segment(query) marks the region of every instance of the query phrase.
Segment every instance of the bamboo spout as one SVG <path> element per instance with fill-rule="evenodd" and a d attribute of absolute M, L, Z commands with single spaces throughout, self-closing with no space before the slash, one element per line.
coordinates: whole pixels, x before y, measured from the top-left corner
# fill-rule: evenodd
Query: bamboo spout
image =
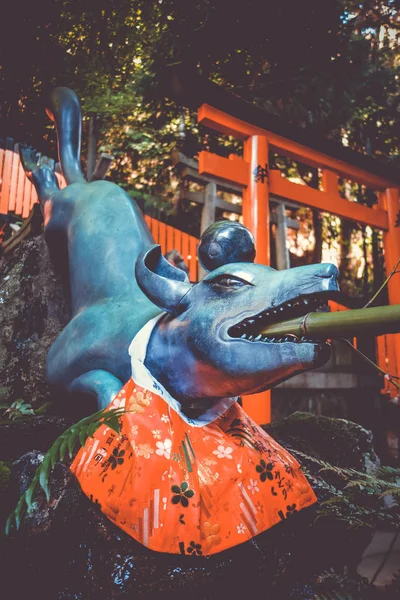
<path fill-rule="evenodd" d="M 283 337 L 290 334 L 298 337 L 335 338 L 354 336 L 362 334 L 370 334 L 376 336 L 391 333 L 400 333 L 400 304 L 381 307 L 358 309 L 328 313 L 310 313 L 305 316 L 278 323 L 272 324 L 262 329 L 262 335 L 269 337 Z"/>

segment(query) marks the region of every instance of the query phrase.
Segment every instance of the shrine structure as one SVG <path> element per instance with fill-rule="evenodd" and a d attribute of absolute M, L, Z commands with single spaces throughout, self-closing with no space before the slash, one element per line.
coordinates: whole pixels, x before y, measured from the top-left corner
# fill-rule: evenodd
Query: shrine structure
<path fill-rule="evenodd" d="M 202 125 L 243 142 L 243 156 L 231 155 L 227 158 L 205 151 L 199 153 L 199 175 L 217 178 L 242 189 L 242 205 L 243 223 L 255 236 L 258 263 L 270 264 L 270 213 L 269 202 L 274 199 L 291 202 L 323 211 L 363 225 L 368 225 L 383 232 L 385 265 L 386 274 L 390 273 L 400 257 L 400 202 L 399 198 L 400 182 L 400 173 L 390 165 L 360 154 L 333 142 L 307 135 L 307 131 L 286 123 L 197 75 L 173 66 L 167 77 L 168 94 L 183 105 L 198 109 L 198 122 Z M 272 152 L 318 169 L 322 174 L 322 185 L 317 189 L 295 183 L 284 177 L 280 170 L 270 168 L 269 159 Z M 381 368 L 400 378 L 400 334 L 377 337 L 377 361 Z M 339 178 L 356 182 L 377 193 L 378 203 L 371 207 L 344 199 L 339 192 Z M 247 412 L 259 422 L 268 422 L 270 418 L 270 392 L 264 392 L 244 399 L 243 403 Z M 388 283 L 389 304 L 400 304 L 400 278 L 394 277 Z M 385 382 L 386 392 L 394 396 L 398 395 L 398 390 L 389 388 Z"/>

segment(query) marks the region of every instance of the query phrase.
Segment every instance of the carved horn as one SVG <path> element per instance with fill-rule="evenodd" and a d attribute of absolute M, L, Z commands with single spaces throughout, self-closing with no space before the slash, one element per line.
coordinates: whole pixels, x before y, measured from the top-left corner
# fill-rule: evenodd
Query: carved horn
<path fill-rule="evenodd" d="M 155 245 L 140 254 L 137 259 L 135 269 L 136 278 L 140 288 L 147 297 L 155 304 L 162 309 L 171 313 L 175 312 L 179 308 L 183 309 L 184 305 L 180 303 L 184 297 L 192 287 L 185 272 L 173 266 L 162 255 L 160 245 Z"/>

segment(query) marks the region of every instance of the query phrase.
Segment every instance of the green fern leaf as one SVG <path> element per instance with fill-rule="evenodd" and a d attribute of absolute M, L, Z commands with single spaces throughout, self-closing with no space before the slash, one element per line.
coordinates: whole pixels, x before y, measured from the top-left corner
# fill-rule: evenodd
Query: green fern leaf
<path fill-rule="evenodd" d="M 13 511 L 8 517 L 6 521 L 5 528 L 5 533 L 7 537 L 9 535 L 14 522 L 15 522 L 15 514 Z"/>
<path fill-rule="evenodd" d="M 78 440 L 78 432 L 70 430 L 72 435 L 68 438 L 67 439 L 67 444 L 69 457 L 72 458 L 73 452 L 75 447 Z"/>
<path fill-rule="evenodd" d="M 39 485 L 45 493 L 48 502 L 50 498 L 49 481 L 51 471 L 53 470 L 57 461 L 63 461 L 67 453 L 71 456 L 78 441 L 83 447 L 88 437 L 92 437 L 100 425 L 106 425 L 120 435 L 120 418 L 125 412 L 124 408 L 117 409 L 103 409 L 81 420 L 66 430 L 53 444 L 44 457 L 43 461 L 38 467 L 29 487 L 21 497 L 15 509 L 9 516 L 6 522 L 5 531 L 8 536 L 14 524 L 18 530 L 26 509 L 31 510 L 33 497 Z"/>
<path fill-rule="evenodd" d="M 46 455 L 42 463 L 40 470 L 39 478 L 39 482 L 41 487 L 45 493 L 47 501 L 51 500 L 50 499 L 49 480 L 49 476 L 51 468 L 51 461 L 50 456 Z"/>
<path fill-rule="evenodd" d="M 37 480 L 36 475 L 28 488 L 25 493 L 25 501 L 27 505 L 28 512 L 31 511 L 32 507 L 32 498 L 37 484 Z"/>
<path fill-rule="evenodd" d="M 87 438 L 86 433 L 84 430 L 80 430 L 82 431 L 79 431 L 79 441 L 82 447 L 83 446 L 84 446 L 86 442 Z"/>
<path fill-rule="evenodd" d="M 60 446 L 59 453 L 59 459 L 61 462 L 64 461 L 68 448 L 68 435 L 65 434 L 69 433 L 69 430 L 68 430 L 63 434 L 63 438 Z"/>
<path fill-rule="evenodd" d="M 14 515 L 15 519 L 15 522 L 17 530 L 19 529 L 21 522 L 22 519 L 24 515 L 26 506 L 25 499 L 25 495 L 26 494 L 22 495 L 16 507 Z"/>

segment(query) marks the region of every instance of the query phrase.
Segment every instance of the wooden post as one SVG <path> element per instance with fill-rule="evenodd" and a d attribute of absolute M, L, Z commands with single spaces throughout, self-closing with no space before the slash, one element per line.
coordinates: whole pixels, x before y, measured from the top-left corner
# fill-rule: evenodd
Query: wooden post
<path fill-rule="evenodd" d="M 216 194 L 217 196 L 217 186 L 215 182 L 210 182 L 205 186 L 204 197 L 204 206 L 202 211 L 201 224 L 201 234 L 211 225 L 215 222 Z"/>
<path fill-rule="evenodd" d="M 205 186 L 204 193 L 204 203 L 202 211 L 201 222 L 201 234 L 211 225 L 215 222 L 215 213 L 216 205 L 217 187 L 216 182 L 210 182 Z M 207 273 L 201 266 L 199 262 L 198 270 L 199 276 L 199 280 L 202 280 Z"/>
<path fill-rule="evenodd" d="M 256 249 L 256 262 L 269 265 L 270 261 L 269 203 L 269 184 L 268 149 L 268 139 L 264 136 L 253 135 L 244 142 L 244 159 L 249 165 L 248 185 L 243 192 L 243 224 L 254 234 Z M 264 424 L 271 421 L 271 392 L 267 391 L 243 397 L 243 406 L 246 412 L 258 423 Z"/>
<path fill-rule="evenodd" d="M 254 234 L 256 249 L 256 262 L 269 265 L 270 259 L 269 207 L 269 178 L 268 155 L 268 142 L 265 136 L 254 135 L 249 137 L 244 144 L 244 160 L 250 164 L 250 171 L 248 177 L 248 184 L 243 193 L 243 217 L 244 225 Z"/>
<path fill-rule="evenodd" d="M 105 179 L 107 173 L 111 166 L 113 159 L 114 161 L 114 156 L 110 154 L 106 153 L 102 153 L 99 159 L 96 164 L 91 176 L 91 181 L 101 180 Z"/>
<path fill-rule="evenodd" d="M 400 226 L 395 223 L 399 223 L 400 211 L 400 207 L 399 190 L 395 188 L 387 188 L 383 194 L 383 200 L 386 205 L 389 226 L 384 235 L 385 267 L 387 276 L 392 270 L 400 257 Z M 391 346 L 389 354 L 393 356 L 395 363 L 395 374 L 392 367 L 392 375 L 400 376 L 400 334 L 387 336 L 387 343 Z M 400 275 L 394 275 L 388 283 L 388 292 L 390 304 L 400 304 Z M 399 394 L 394 388 L 390 390 L 393 396 Z"/>
<path fill-rule="evenodd" d="M 275 210 L 276 218 L 276 233 L 275 240 L 277 269 L 282 270 L 290 268 L 290 261 L 289 252 L 286 244 L 287 236 L 287 225 L 286 208 L 283 203 L 278 203 Z"/>

